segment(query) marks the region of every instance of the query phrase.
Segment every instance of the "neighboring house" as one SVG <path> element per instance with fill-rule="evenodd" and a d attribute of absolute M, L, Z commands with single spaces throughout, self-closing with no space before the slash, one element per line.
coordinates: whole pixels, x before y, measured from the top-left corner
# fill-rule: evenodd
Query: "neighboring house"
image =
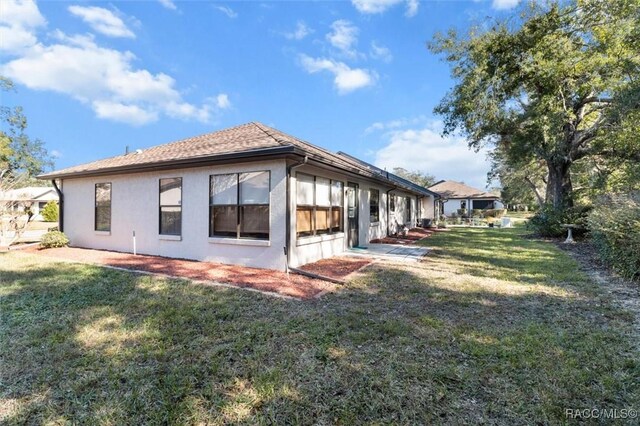
<path fill-rule="evenodd" d="M 259 123 L 249 123 L 237 127 L 44 174 L 39 178 L 52 180 L 62 193 L 60 226 L 75 246 L 129 252 L 133 251 L 133 235 L 139 253 L 218 262 L 282 270 L 286 262 L 293 267 L 339 254 L 349 247 L 366 245 L 369 241 L 387 235 L 402 210 L 402 223 L 411 226 L 424 217 L 433 218 L 434 193 L 346 155 L 336 154 Z"/>
<path fill-rule="evenodd" d="M 29 208 L 33 215 L 31 220 L 42 221 L 43 219 L 41 212 L 49 201 L 54 201 L 58 202 L 58 197 L 57 193 L 53 187 L 25 187 L 23 188 L 13 189 L 0 194 L 0 201 L 11 211 L 18 211 L 22 212 Z"/>
<path fill-rule="evenodd" d="M 436 202 L 438 212 L 447 216 L 451 216 L 454 214 L 459 215 L 462 210 L 469 212 L 475 209 L 502 209 L 503 205 L 500 200 L 499 196 L 467 185 L 463 183 L 454 181 L 441 180 L 428 188 L 438 194 L 441 198 Z"/>

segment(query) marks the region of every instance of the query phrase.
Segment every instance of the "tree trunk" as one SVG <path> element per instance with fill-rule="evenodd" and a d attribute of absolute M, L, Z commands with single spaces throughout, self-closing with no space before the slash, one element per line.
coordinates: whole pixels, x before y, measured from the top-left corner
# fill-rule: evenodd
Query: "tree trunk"
<path fill-rule="evenodd" d="M 546 193 L 546 202 L 551 205 L 552 205 L 555 210 L 563 209 L 569 207 L 573 207 L 572 192 L 572 185 L 570 171 L 571 162 L 564 160 L 548 160 L 547 164 L 549 172 Z"/>
<path fill-rule="evenodd" d="M 540 192 L 535 184 L 530 178 L 526 177 L 525 176 L 525 181 L 529 184 L 536 197 L 536 199 L 540 208 L 544 206 L 545 201 Z"/>

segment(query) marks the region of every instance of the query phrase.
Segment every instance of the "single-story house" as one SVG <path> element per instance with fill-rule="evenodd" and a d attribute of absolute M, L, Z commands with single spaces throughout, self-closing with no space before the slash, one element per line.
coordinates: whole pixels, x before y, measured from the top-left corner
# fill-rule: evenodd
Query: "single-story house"
<path fill-rule="evenodd" d="M 413 226 L 420 218 L 434 218 L 434 193 L 346 155 L 334 153 L 259 123 L 253 122 L 232 128 L 43 174 L 38 178 L 51 180 L 60 195 L 60 227 L 68 236 L 73 246 L 131 252 L 135 244 L 139 253 L 283 270 L 286 264 L 293 267 L 340 254 L 349 247 L 366 245 L 370 241 L 394 232 L 396 223 Z"/>
<path fill-rule="evenodd" d="M 427 188 L 440 196 L 436 203 L 436 209 L 438 214 L 448 216 L 456 215 L 460 216 L 462 212 L 468 213 L 476 209 L 482 210 L 491 209 L 502 209 L 503 206 L 498 195 L 469 186 L 463 183 L 449 180 L 442 180 Z"/>
<path fill-rule="evenodd" d="M 9 190 L 0 194 L 0 200 L 6 207 L 9 211 L 16 211 L 23 212 L 28 209 L 33 213 L 32 220 L 39 221 L 43 220 L 41 212 L 49 201 L 53 201 L 58 202 L 58 195 L 56 191 L 53 187 L 26 187 Z"/>

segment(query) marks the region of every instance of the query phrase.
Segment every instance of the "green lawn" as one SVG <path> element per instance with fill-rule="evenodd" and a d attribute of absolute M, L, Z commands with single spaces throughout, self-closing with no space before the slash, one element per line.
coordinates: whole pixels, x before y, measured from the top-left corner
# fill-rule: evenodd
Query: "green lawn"
<path fill-rule="evenodd" d="M 425 263 L 405 265 L 375 265 L 340 292 L 307 302 L 283 300 L 239 290 L 205 287 L 178 280 L 169 280 L 88 266 L 60 263 L 21 253 L 0 253 L 0 423 L 49 423 L 134 424 L 147 423 L 218 424 L 239 422 L 251 424 L 456 423 L 565 423 L 564 408 L 639 408 L 640 361 L 627 336 L 632 316 L 616 307 L 594 283 L 578 272 L 576 263 L 550 244 L 521 238 L 519 229 L 458 229 L 438 234 L 424 242 L 435 249 Z"/>

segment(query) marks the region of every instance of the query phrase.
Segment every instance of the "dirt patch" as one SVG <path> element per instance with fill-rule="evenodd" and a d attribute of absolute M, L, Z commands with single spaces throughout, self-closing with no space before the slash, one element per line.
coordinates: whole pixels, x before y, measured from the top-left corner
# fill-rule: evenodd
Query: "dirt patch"
<path fill-rule="evenodd" d="M 637 342 L 636 349 L 640 350 L 640 283 L 630 281 L 619 276 L 602 262 L 594 246 L 587 240 L 572 244 L 566 244 L 556 241 L 555 244 L 562 250 L 568 253 L 578 261 L 582 270 L 586 273 L 607 292 L 616 303 L 619 306 L 633 314 L 634 318 L 632 340 Z"/>
<path fill-rule="evenodd" d="M 116 267 L 136 271 L 155 273 L 201 281 L 209 281 L 233 285 L 242 288 L 246 287 L 265 292 L 269 292 L 302 299 L 309 299 L 334 290 L 337 286 L 331 283 L 299 275 L 264 269 L 253 268 L 209 262 L 203 262 L 146 255 L 134 255 L 127 253 L 67 247 L 63 248 L 39 249 L 34 247 L 24 251 L 52 258 Z"/>
<path fill-rule="evenodd" d="M 344 280 L 352 274 L 373 263 L 373 259 L 348 257 L 332 257 L 334 258 L 325 259 L 312 263 L 304 265 L 299 268 L 305 271 L 335 279 Z"/>
<path fill-rule="evenodd" d="M 407 245 L 412 244 L 416 244 L 417 241 L 430 237 L 433 233 L 441 231 L 435 228 L 431 228 L 427 229 L 423 228 L 413 228 L 408 231 L 407 235 L 403 235 L 389 236 L 383 238 L 370 240 L 370 243 L 377 244 L 403 244 Z"/>

